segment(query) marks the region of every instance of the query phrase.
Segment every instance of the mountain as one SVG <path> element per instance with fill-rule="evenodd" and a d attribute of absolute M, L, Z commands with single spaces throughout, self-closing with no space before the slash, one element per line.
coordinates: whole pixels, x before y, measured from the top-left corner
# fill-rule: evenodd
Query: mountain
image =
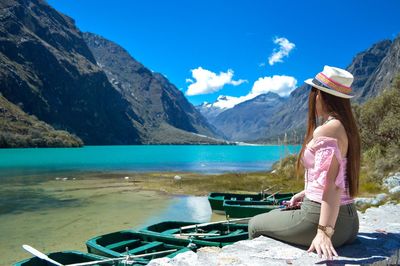
<path fill-rule="evenodd" d="M 221 113 L 233 107 L 235 105 L 232 105 L 230 99 L 234 97 L 232 97 L 223 95 L 221 95 L 212 103 L 204 102 L 201 104 L 196 106 L 196 109 L 199 110 L 202 115 L 212 124 L 213 124 L 213 120 Z"/>
<path fill-rule="evenodd" d="M 127 55 L 121 56 L 121 48 L 115 45 L 111 49 L 108 59 L 99 63 L 88 46 L 79 30 L 72 19 L 56 11 L 43 0 L 2 0 L 0 6 L 0 91 L 7 100 L 18 106 L 29 115 L 33 115 L 58 130 L 65 130 L 79 137 L 88 145 L 118 145 L 152 143 L 225 143 L 225 141 L 213 138 L 218 135 L 206 120 L 166 78 L 157 73 L 153 73 Z M 114 64 L 108 64 L 114 60 L 118 62 Z M 0 120 L 6 118 L 0 116 Z M 119 73 L 115 74 L 116 69 Z"/>
<path fill-rule="evenodd" d="M 229 140 L 241 141 L 246 140 L 252 140 L 257 139 L 265 135 L 270 123 L 270 120 L 278 109 L 280 111 L 281 106 L 286 103 L 287 98 L 282 98 L 277 94 L 269 91 L 268 93 L 259 95 L 254 98 L 238 104 L 222 112 L 211 120 L 214 126 L 226 135 Z"/>
<path fill-rule="evenodd" d="M 83 145 L 83 142 L 78 138 L 65 131 L 56 130 L 48 124 L 38 120 L 35 116 L 31 116 L 23 112 L 19 107 L 8 101 L 0 94 L 0 115 L 2 119 L 0 121 L 0 147 L 4 148 L 27 147 L 78 147 Z"/>
<path fill-rule="evenodd" d="M 362 77 L 365 82 L 360 84 L 356 84 L 352 87 L 357 93 L 356 101 L 362 103 L 369 99 L 377 96 L 385 89 L 389 88 L 395 78 L 400 72 L 400 35 L 392 41 L 388 40 L 376 44 L 366 51 L 356 56 L 352 63 L 348 68 L 351 73 L 356 72 L 355 77 L 358 77 L 358 71 L 363 70 L 362 65 L 374 65 L 370 69 L 368 75 Z M 361 55 L 362 60 L 358 60 Z"/>
<path fill-rule="evenodd" d="M 83 36 L 87 44 L 94 56 L 97 63 L 106 74 L 109 80 L 117 91 L 131 104 L 132 110 L 137 116 L 138 123 L 134 124 L 140 131 L 144 143 L 176 143 L 211 142 L 210 138 L 202 139 L 198 137 L 204 135 L 212 138 L 216 138 L 220 137 L 216 130 L 186 98 L 180 90 L 179 90 L 162 75 L 158 73 L 153 72 L 136 60 L 124 49 L 120 46 L 98 35 L 90 33 L 84 33 Z M 173 137 L 179 132 L 179 138 Z"/>
<path fill-rule="evenodd" d="M 230 109 L 217 109 L 211 104 L 204 104 L 197 107 L 209 120 L 212 124 L 225 134 L 226 134 L 229 140 L 262 143 L 276 142 L 278 138 L 283 139 L 286 132 L 289 142 L 300 143 L 305 133 L 307 120 L 309 85 L 303 84 L 292 92 L 288 98 L 284 100 L 277 98 L 276 105 L 260 104 L 259 100 L 264 97 L 269 98 L 264 96 L 259 99 L 252 99 L 237 105 Z M 367 50 L 357 54 L 353 59 L 352 62 L 346 69 L 354 75 L 354 81 L 352 86 L 355 97 L 350 100 L 354 103 L 362 103 L 369 99 L 377 96 L 386 88 L 388 88 L 394 79 L 400 72 L 400 35 L 394 40 L 384 40 L 373 45 Z"/>
<path fill-rule="evenodd" d="M 51 125 L 56 129 L 66 130 L 78 136 L 87 144 L 136 144 L 141 142 L 138 130 L 133 126 L 137 119 L 135 114 L 129 109 L 130 104 L 120 95 L 108 81 L 107 77 L 96 63 L 95 59 L 83 39 L 80 31 L 76 28 L 72 19 L 58 12 L 41 0 L 2 0 L 0 6 L 0 91 L 7 100 L 21 107 L 24 112 L 31 114 Z"/>

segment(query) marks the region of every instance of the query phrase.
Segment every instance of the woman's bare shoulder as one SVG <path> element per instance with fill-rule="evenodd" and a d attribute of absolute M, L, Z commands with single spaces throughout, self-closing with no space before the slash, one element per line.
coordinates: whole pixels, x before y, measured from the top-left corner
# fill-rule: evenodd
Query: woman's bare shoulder
<path fill-rule="evenodd" d="M 346 133 L 344 127 L 340 121 L 341 120 L 334 119 L 325 124 L 318 127 L 314 132 L 313 137 L 315 138 L 323 136 L 328 137 L 335 138 L 339 140 L 343 139 L 345 135 L 347 138 Z"/>
<path fill-rule="evenodd" d="M 346 154 L 347 152 L 348 138 L 344 127 L 340 120 L 334 119 L 323 125 L 319 127 L 314 131 L 313 138 L 315 139 L 319 137 L 328 137 L 337 139 L 339 148 L 342 152 L 342 154 Z"/>

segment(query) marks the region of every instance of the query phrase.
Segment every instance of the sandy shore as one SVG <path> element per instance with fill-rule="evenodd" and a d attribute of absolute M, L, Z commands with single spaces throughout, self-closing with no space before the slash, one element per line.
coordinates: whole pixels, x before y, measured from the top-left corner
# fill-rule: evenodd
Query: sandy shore
<path fill-rule="evenodd" d="M 169 204 L 172 196 L 154 191 L 143 191 L 138 189 L 133 185 L 113 179 L 92 179 L 88 180 L 49 181 L 35 185 L 24 185 L 20 184 L 4 185 L 0 190 L 9 192 L 22 193 L 29 191 L 35 195 L 31 203 L 28 198 L 24 199 L 26 206 L 20 206 L 24 203 L 16 202 L 17 209 L 12 212 L 13 201 L 9 202 L 8 213 L 0 215 L 0 249 L 2 253 L 0 265 L 9 265 L 30 256 L 21 248 L 21 244 L 29 244 L 45 252 L 65 250 L 78 250 L 85 251 L 85 241 L 94 236 L 106 233 L 129 228 L 136 228 Z M 47 201 L 55 201 L 55 204 L 47 204 Z M 41 197 L 45 200 L 37 200 Z"/>

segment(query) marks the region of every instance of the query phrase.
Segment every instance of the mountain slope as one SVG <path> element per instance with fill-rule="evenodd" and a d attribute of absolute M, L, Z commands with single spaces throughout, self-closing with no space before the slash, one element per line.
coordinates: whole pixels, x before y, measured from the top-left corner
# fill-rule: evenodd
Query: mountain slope
<path fill-rule="evenodd" d="M 238 141 L 259 139 L 265 135 L 273 116 L 288 99 L 280 97 L 277 93 L 268 92 L 270 93 L 262 94 L 250 100 L 238 104 L 231 108 L 224 111 L 211 120 L 214 126 L 216 127 L 228 137 L 228 139 Z"/>
<path fill-rule="evenodd" d="M 26 113 L 34 115 L 58 129 L 66 130 L 77 135 L 87 144 L 133 144 L 141 142 L 138 130 L 132 125 L 136 120 L 136 116 L 129 108 L 129 103 L 121 97 L 108 81 L 106 76 L 96 64 L 95 59 L 82 38 L 81 33 L 75 26 L 73 20 L 59 13 L 41 0 L 5 0 L 0 2 L 0 91 L 7 100 L 19 105 Z"/>
<path fill-rule="evenodd" d="M 78 147 L 83 145 L 83 142 L 78 138 L 69 134 L 68 132 L 56 130 L 49 125 L 39 120 L 34 116 L 30 116 L 25 113 L 17 106 L 8 101 L 0 94 L 0 147 L 3 148 L 8 147 L 12 148 L 19 147 Z"/>
<path fill-rule="evenodd" d="M 136 60 L 124 49 L 118 45 L 98 35 L 90 33 L 84 33 L 84 38 L 95 58 L 98 64 L 106 74 L 108 78 L 115 88 L 130 104 L 140 123 L 135 125 L 143 132 L 142 138 L 144 142 L 151 143 L 170 143 L 173 139 L 164 137 L 168 135 L 172 137 L 176 132 L 180 131 L 179 138 L 175 141 L 192 143 L 195 136 L 193 133 L 215 137 L 219 137 L 215 130 L 200 113 L 194 106 L 190 104 L 181 91 L 179 90 L 162 75 L 151 71 Z M 189 131 L 186 135 L 184 131 Z"/>

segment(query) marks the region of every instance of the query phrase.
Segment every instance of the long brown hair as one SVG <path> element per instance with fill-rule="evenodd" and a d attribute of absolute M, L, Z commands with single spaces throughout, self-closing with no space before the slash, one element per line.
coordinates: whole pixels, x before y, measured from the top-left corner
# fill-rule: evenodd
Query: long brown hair
<path fill-rule="evenodd" d="M 313 87 L 312 87 L 309 95 L 308 108 L 308 120 L 307 129 L 303 144 L 297 160 L 296 170 L 298 176 L 303 168 L 301 161 L 301 157 L 302 157 L 307 143 L 309 143 L 313 137 L 313 133 L 316 127 L 317 122 L 316 101 L 316 97 L 319 92 L 324 110 L 332 116 L 339 120 L 344 126 L 348 140 L 347 162 L 346 173 L 346 179 L 349 189 L 349 193 L 351 197 L 356 196 L 358 192 L 360 165 L 360 137 L 356 122 L 352 112 L 350 100 L 332 95 Z"/>

